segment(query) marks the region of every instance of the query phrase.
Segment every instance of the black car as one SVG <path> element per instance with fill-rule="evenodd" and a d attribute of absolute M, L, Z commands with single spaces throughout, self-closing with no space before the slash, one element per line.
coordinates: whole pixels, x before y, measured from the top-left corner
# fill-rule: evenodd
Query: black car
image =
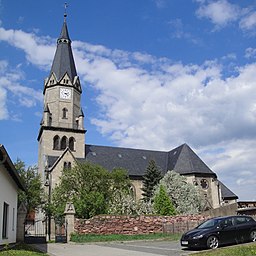
<path fill-rule="evenodd" d="M 232 216 L 218 217 L 210 219 L 204 222 L 195 228 L 183 234 L 180 241 L 181 245 L 190 248 L 196 247 L 199 248 L 208 247 L 206 248 L 216 249 L 220 245 L 236 243 L 240 243 L 250 241 L 256 241 L 256 221 L 252 217 L 248 216 L 241 216 Z"/>

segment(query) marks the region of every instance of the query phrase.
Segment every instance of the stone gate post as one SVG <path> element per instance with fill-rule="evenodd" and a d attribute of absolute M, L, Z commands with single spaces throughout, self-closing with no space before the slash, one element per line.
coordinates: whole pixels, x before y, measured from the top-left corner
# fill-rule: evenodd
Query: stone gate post
<path fill-rule="evenodd" d="M 21 203 L 18 209 L 17 214 L 17 227 L 16 240 L 22 242 L 24 242 L 24 235 L 25 229 L 24 225 L 26 217 L 27 211 L 26 207 L 24 203 Z"/>
<path fill-rule="evenodd" d="M 75 209 L 73 203 L 67 203 L 66 205 L 64 215 L 65 213 L 65 220 L 67 227 L 67 242 L 71 241 L 70 240 L 70 236 L 73 231 L 74 233 L 75 216 L 74 218 L 75 213 Z"/>

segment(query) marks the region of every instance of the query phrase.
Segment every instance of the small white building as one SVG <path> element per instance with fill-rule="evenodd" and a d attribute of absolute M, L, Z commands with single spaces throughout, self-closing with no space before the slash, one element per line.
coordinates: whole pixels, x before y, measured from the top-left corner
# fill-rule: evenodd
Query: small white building
<path fill-rule="evenodd" d="M 0 245 L 8 244 L 16 242 L 17 224 L 17 218 L 18 196 L 18 190 L 20 189 L 25 190 L 22 184 L 19 176 L 4 146 L 0 144 Z"/>

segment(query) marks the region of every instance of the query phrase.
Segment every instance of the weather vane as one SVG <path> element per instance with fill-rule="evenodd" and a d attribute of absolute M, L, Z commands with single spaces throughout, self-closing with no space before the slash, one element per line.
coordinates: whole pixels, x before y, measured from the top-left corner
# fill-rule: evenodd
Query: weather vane
<path fill-rule="evenodd" d="M 64 13 L 64 18 L 66 22 L 67 13 L 67 9 L 68 5 L 66 2 L 64 5 L 65 10 Z"/>

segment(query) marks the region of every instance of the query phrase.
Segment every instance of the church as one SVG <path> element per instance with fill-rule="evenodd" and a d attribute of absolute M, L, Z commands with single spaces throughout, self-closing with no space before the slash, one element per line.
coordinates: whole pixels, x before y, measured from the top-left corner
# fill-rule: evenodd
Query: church
<path fill-rule="evenodd" d="M 158 151 L 139 149 L 92 145 L 86 144 L 85 136 L 86 132 L 84 125 L 84 115 L 81 105 L 81 100 L 82 88 L 76 68 L 71 46 L 71 40 L 69 36 L 66 19 L 66 15 L 64 15 L 64 20 L 60 35 L 57 41 L 57 46 L 49 76 L 45 79 L 43 92 L 44 98 L 44 106 L 42 119 L 37 140 L 39 144 L 38 157 L 38 162 L 39 172 L 44 182 L 47 174 L 50 176 L 51 190 L 57 184 L 62 172 L 63 168 L 71 168 L 78 163 L 87 161 L 101 166 L 110 171 L 114 168 L 124 168 L 128 173 L 137 199 L 141 198 L 143 176 L 150 160 L 154 160 L 164 175 L 168 170 L 172 170 L 186 177 L 187 181 L 199 187 L 205 198 L 205 209 L 214 209 L 228 204 L 235 203 L 238 197 L 218 179 L 217 175 L 213 172 L 186 143 L 168 151 Z"/>

